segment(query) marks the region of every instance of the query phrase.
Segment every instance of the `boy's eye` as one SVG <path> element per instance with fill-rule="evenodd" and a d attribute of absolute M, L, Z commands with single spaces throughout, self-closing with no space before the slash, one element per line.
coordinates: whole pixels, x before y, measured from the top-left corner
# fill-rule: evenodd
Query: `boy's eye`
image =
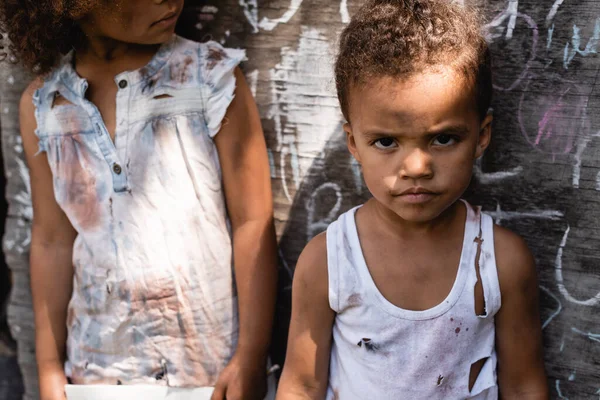
<path fill-rule="evenodd" d="M 442 135 L 439 135 L 435 138 L 433 143 L 436 145 L 447 146 L 456 143 L 456 138 L 450 135 L 444 134 L 440 134 Z"/>
<path fill-rule="evenodd" d="M 393 138 L 379 138 L 381 139 L 377 139 L 374 143 L 376 147 L 380 149 L 387 149 L 392 148 L 395 144 L 395 142 Z"/>

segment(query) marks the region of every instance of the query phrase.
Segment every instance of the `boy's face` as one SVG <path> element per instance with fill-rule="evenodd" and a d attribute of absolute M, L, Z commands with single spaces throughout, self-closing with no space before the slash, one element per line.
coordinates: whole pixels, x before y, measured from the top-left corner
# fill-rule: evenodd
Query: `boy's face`
<path fill-rule="evenodd" d="M 349 92 L 349 123 L 344 126 L 349 150 L 361 165 L 367 187 L 378 202 L 406 221 L 420 223 L 433 220 L 460 198 L 469 184 L 475 159 L 481 156 L 489 143 L 491 135 L 491 116 L 480 122 L 474 98 L 475 93 L 463 77 L 450 68 L 439 68 L 423 72 L 403 81 L 388 77 L 377 78 L 370 84 L 351 88 Z"/>
<path fill-rule="evenodd" d="M 170 39 L 174 32 L 177 19 L 182 11 L 184 0 L 101 0 L 99 5 L 81 21 L 97 35 L 106 37 L 123 42 L 147 45 L 164 43 Z"/>

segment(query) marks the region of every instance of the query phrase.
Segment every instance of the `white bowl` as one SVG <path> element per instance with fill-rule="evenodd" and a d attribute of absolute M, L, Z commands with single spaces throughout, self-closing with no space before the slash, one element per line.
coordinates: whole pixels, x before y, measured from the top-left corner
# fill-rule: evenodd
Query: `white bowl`
<path fill-rule="evenodd" d="M 213 387 L 193 388 L 174 388 L 165 386 L 151 385 L 65 385 L 67 400 L 172 400 L 209 400 L 213 392 Z"/>

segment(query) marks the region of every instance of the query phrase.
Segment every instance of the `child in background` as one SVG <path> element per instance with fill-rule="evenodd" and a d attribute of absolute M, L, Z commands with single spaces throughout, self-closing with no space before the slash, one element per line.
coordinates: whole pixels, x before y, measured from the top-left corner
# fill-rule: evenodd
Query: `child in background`
<path fill-rule="evenodd" d="M 490 55 L 475 12 L 445 0 L 368 0 L 342 34 L 335 72 L 339 99 L 344 114 L 348 149 L 360 164 L 373 199 L 343 215 L 307 245 L 298 262 L 294 276 L 292 316 L 287 356 L 277 398 L 281 400 L 302 399 L 498 399 L 548 399 L 543 361 L 536 270 L 532 256 L 524 241 L 512 232 L 493 224 L 492 218 L 460 199 L 469 184 L 475 160 L 482 156 L 490 141 L 492 117 L 488 112 L 492 94 Z"/>
<path fill-rule="evenodd" d="M 65 399 L 64 384 L 144 384 L 191 388 L 215 386 L 213 399 L 261 399 L 266 391 L 267 353 L 274 309 L 276 278 L 276 251 L 268 160 L 257 108 L 238 65 L 245 57 L 244 51 L 224 48 L 214 42 L 199 44 L 174 35 L 175 25 L 183 7 L 183 0 L 3 0 L 2 19 L 18 57 L 41 76 L 23 93 L 20 109 L 21 132 L 30 173 L 34 214 L 30 262 L 41 398 L 47 400 Z"/>

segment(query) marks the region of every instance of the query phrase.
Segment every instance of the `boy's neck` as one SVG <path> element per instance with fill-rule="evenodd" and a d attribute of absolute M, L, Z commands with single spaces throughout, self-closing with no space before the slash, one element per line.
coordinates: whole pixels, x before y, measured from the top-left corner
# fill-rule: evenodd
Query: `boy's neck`
<path fill-rule="evenodd" d="M 464 215 L 463 222 L 466 217 L 466 209 L 460 200 L 458 200 L 444 211 L 436 218 L 432 220 L 424 222 L 414 222 L 403 219 L 391 210 L 381 204 L 376 199 L 371 199 L 368 203 L 376 219 L 381 224 L 381 228 L 393 235 L 403 239 L 418 238 L 427 235 L 435 235 L 441 233 L 445 233 L 448 228 L 452 227 L 457 217 L 462 217 L 464 208 Z"/>

